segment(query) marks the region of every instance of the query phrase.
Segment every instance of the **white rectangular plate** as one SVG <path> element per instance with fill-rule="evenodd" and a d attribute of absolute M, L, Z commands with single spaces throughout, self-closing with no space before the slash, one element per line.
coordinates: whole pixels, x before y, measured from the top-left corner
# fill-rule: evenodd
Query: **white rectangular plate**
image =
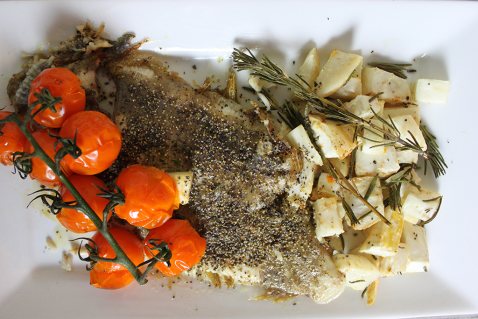
<path fill-rule="evenodd" d="M 106 35 L 115 38 L 127 31 L 136 32 L 137 39 L 150 38 L 144 48 L 163 54 L 173 70 L 178 70 L 190 81 L 202 83 L 205 74 L 212 75 L 224 86 L 233 47 L 247 47 L 270 55 L 291 74 L 296 72 L 307 51 L 316 44 L 323 63 L 333 49 L 362 54 L 367 61 L 389 61 L 412 62 L 418 71 L 411 79 L 430 78 L 452 81 L 448 105 L 425 105 L 422 110 L 424 124 L 436 135 L 449 168 L 447 175 L 437 180 L 425 179 L 430 188 L 444 194 L 442 209 L 435 221 L 426 227 L 430 252 L 431 266 L 428 273 L 408 274 L 381 280 L 375 305 L 367 308 L 358 291 L 348 290 L 337 300 L 327 305 L 317 305 L 304 296 L 282 304 L 247 301 L 259 291 L 240 287 L 233 290 L 217 290 L 198 283 L 178 283 L 170 291 L 157 280 L 142 288 L 134 284 L 120 291 L 103 291 L 89 286 L 89 278 L 83 263 L 75 260 L 74 271 L 69 274 L 59 268 L 61 252 L 53 253 L 45 249 L 45 239 L 52 234 L 55 223 L 33 208 L 26 209 L 27 193 L 37 187 L 29 180 L 23 181 L 11 173 L 12 167 L 0 167 L 0 318 L 26 318 L 40 316 L 51 318 L 84 318 L 89 317 L 114 318 L 187 317 L 208 318 L 212 317 L 329 318 L 393 318 L 478 313 L 478 298 L 476 284 L 478 230 L 478 215 L 476 206 L 478 171 L 476 167 L 478 128 L 477 90 L 478 86 L 478 2 L 330 2 L 248 1 L 96 2 L 0 2 L 0 106 L 11 108 L 5 90 L 9 77 L 20 70 L 20 52 L 45 49 L 72 34 L 75 26 L 88 20 L 95 25 L 106 24 Z"/>

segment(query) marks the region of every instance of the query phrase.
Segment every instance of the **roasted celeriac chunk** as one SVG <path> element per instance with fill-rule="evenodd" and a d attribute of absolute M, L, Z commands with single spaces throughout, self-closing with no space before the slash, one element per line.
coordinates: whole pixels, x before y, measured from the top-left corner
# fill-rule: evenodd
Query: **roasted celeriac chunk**
<path fill-rule="evenodd" d="M 324 197 L 315 201 L 313 205 L 314 209 L 314 217 L 316 224 L 316 234 L 319 241 L 323 241 L 323 238 L 326 237 L 338 235 L 344 232 L 342 223 L 342 219 L 339 215 L 337 201 L 335 197 L 331 197 L 327 198 Z"/>
<path fill-rule="evenodd" d="M 428 249 L 425 235 L 425 231 L 423 227 L 414 225 L 410 223 L 405 221 L 404 223 L 401 241 L 406 244 L 408 258 L 407 263 L 406 272 L 422 272 L 427 271 L 430 265 L 429 258 Z"/>
<path fill-rule="evenodd" d="M 398 252 L 398 245 L 400 241 L 404 221 L 403 220 L 403 215 L 397 210 L 392 210 L 389 205 L 385 209 L 385 216 L 391 224 L 388 226 L 381 220 L 371 227 L 370 231 L 359 251 L 365 253 L 383 257 L 392 256 Z"/>
<path fill-rule="evenodd" d="M 189 203 L 190 191 L 192 186 L 193 178 L 193 172 L 189 171 L 191 172 L 174 172 L 168 173 L 169 177 L 170 175 L 176 183 L 176 186 L 178 190 L 179 194 L 180 204 L 184 205 Z"/>
<path fill-rule="evenodd" d="M 299 69 L 298 73 L 309 85 L 312 89 L 314 86 L 314 82 L 318 76 L 320 72 L 320 61 L 318 53 L 317 48 L 312 48 L 309 52 L 304 61 L 302 65 Z"/>
<path fill-rule="evenodd" d="M 352 77 L 341 87 L 335 92 L 331 95 L 328 97 L 335 99 L 339 99 L 345 101 L 349 101 L 353 99 L 357 96 L 362 94 L 362 82 L 360 78 L 358 77 Z"/>
<path fill-rule="evenodd" d="M 313 195 L 315 198 L 330 197 L 342 196 L 342 190 L 339 184 L 334 180 L 330 174 L 324 172 L 320 174 L 317 184 L 313 191 L 314 195 Z"/>
<path fill-rule="evenodd" d="M 373 112 L 378 114 L 382 114 L 384 107 L 385 102 L 377 98 L 372 100 L 370 96 L 360 95 L 356 97 L 351 101 L 346 103 L 345 102 L 344 106 L 347 110 L 354 114 L 367 120 L 375 116 Z"/>
<path fill-rule="evenodd" d="M 361 150 L 363 153 L 375 155 L 381 155 L 385 154 L 385 147 L 384 143 L 389 141 L 383 140 L 383 134 L 376 131 L 370 129 L 364 128 L 363 133 L 361 137 L 359 137 L 359 141 L 363 144 L 361 146 Z M 383 123 L 379 120 L 374 118 L 369 121 L 378 128 L 383 128 Z"/>
<path fill-rule="evenodd" d="M 391 122 L 390 119 L 386 119 L 389 123 L 393 123 L 394 127 L 398 130 L 401 139 L 405 141 L 409 140 L 414 142 L 416 140 L 421 148 L 426 151 L 427 146 L 421 130 L 419 126 L 415 121 L 411 115 L 404 115 L 402 116 L 397 116 L 391 117 Z M 400 147 L 403 145 L 397 142 L 395 147 Z"/>
<path fill-rule="evenodd" d="M 397 153 L 394 146 L 384 146 L 384 153 L 380 154 L 370 154 L 363 152 L 360 148 L 356 150 L 355 171 L 358 176 L 362 176 L 379 174 L 379 178 L 385 178 L 398 171 L 400 168 L 397 157 Z"/>
<path fill-rule="evenodd" d="M 334 50 L 315 81 L 317 84 L 316 91 L 317 95 L 324 97 L 330 96 L 332 94 L 345 84 L 348 79 L 351 78 L 353 73 L 358 66 L 363 63 L 363 57 L 354 54 L 346 53 L 336 50 Z"/>
<path fill-rule="evenodd" d="M 379 268 L 381 276 L 384 277 L 392 276 L 398 274 L 405 273 L 406 271 L 408 258 L 407 249 L 407 245 L 404 243 L 399 243 L 398 246 L 397 254 L 392 256 L 384 257 L 380 257 L 380 266 Z"/>
<path fill-rule="evenodd" d="M 393 74 L 377 68 L 367 67 L 362 70 L 362 94 L 372 96 L 382 92 L 384 92 L 378 97 L 382 100 L 388 103 L 400 103 L 404 102 L 406 103 L 411 101 L 411 96 L 410 87 L 408 81 Z"/>
<path fill-rule="evenodd" d="M 367 258 L 363 256 L 351 254 L 336 254 L 333 256 L 333 260 L 338 270 L 346 276 L 346 285 L 356 290 L 363 290 L 379 277 L 380 275 L 379 269 L 373 264 Z"/>
<path fill-rule="evenodd" d="M 313 186 L 314 178 L 314 172 L 317 165 L 313 163 L 304 157 L 302 160 L 302 168 L 298 175 L 298 179 L 299 183 L 293 183 L 288 189 L 288 196 L 287 198 L 293 206 L 305 207 L 306 202 L 311 194 Z"/>
<path fill-rule="evenodd" d="M 357 141 L 353 141 L 354 127 L 350 125 L 342 125 L 335 121 L 329 120 L 320 115 L 310 114 L 309 117 L 311 123 L 311 127 L 317 144 L 323 149 L 326 158 L 337 158 L 342 159 L 349 155 L 357 145 Z"/>
<path fill-rule="evenodd" d="M 350 207 L 360 223 L 355 225 L 351 225 L 351 222 L 347 216 L 345 217 L 349 225 L 353 228 L 357 230 L 365 229 L 375 224 L 381 219 L 374 213 L 354 195 L 349 191 L 344 191 L 344 198 Z M 368 201 L 376 210 L 382 214 L 384 214 L 383 196 L 380 187 L 380 180 L 377 178 L 375 185 L 372 189 Z M 354 177 L 349 181 L 354 184 L 361 195 L 365 196 L 374 178 L 373 176 L 366 176 L 362 177 Z"/>
<path fill-rule="evenodd" d="M 407 106 L 392 106 L 386 105 L 383 109 L 383 118 L 388 120 L 390 115 L 390 117 L 393 117 L 411 115 L 417 124 L 420 125 L 421 118 L 420 115 L 420 109 L 418 105 L 414 104 L 407 104 Z"/>
<path fill-rule="evenodd" d="M 450 83 L 451 82 L 447 81 L 428 79 L 419 79 L 413 86 L 413 100 L 418 103 L 437 104 L 446 104 L 448 99 L 448 95 L 450 88 Z"/>
<path fill-rule="evenodd" d="M 351 160 L 351 156 L 348 156 L 342 159 L 336 158 L 332 158 L 328 160 L 340 171 L 343 176 L 347 176 L 349 173 Z"/>
<path fill-rule="evenodd" d="M 315 148 L 310 140 L 309 136 L 303 126 L 304 125 L 299 125 L 288 134 L 287 136 L 292 146 L 297 148 L 301 150 L 303 155 L 311 162 L 317 165 L 323 165 L 322 160 L 318 152 Z"/>
<path fill-rule="evenodd" d="M 266 89 L 268 89 L 274 86 L 275 86 L 275 84 L 261 79 L 257 76 L 252 75 L 252 76 L 249 77 L 248 82 L 251 87 L 257 92 L 261 92 L 263 88 Z"/>
<path fill-rule="evenodd" d="M 441 201 L 441 194 L 421 188 L 419 189 L 411 186 L 408 194 L 402 205 L 402 210 L 404 214 L 410 215 L 421 220 L 426 221 L 430 219 L 436 212 L 439 208 Z"/>

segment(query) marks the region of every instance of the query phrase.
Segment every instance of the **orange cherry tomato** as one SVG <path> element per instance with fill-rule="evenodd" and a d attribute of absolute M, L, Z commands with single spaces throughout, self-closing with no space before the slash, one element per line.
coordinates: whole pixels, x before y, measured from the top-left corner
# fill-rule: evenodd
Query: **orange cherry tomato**
<path fill-rule="evenodd" d="M 48 109 L 41 112 L 34 117 L 35 121 L 47 127 L 55 128 L 59 128 L 63 125 L 64 121 L 72 115 L 85 109 L 86 100 L 85 91 L 81 86 L 81 82 L 77 76 L 71 71 L 65 68 L 50 68 L 42 71 L 32 82 L 28 99 L 28 105 L 38 100 L 33 93 L 40 93 L 43 88 L 48 89 L 53 97 L 61 97 L 63 100 L 55 105 L 56 113 Z M 40 108 L 40 104 L 32 110 L 35 112 Z"/>
<path fill-rule="evenodd" d="M 160 239 L 168 243 L 170 249 L 173 257 L 170 259 L 171 267 L 168 267 L 166 263 L 159 262 L 154 266 L 157 268 L 164 274 L 170 276 L 175 276 L 197 264 L 201 260 L 206 248 L 206 240 L 199 235 L 190 224 L 187 220 L 171 219 L 161 226 L 150 231 L 145 240 L 145 252 L 149 259 L 153 257 L 153 256 L 146 247 L 153 248 L 148 242 L 149 239 Z M 152 250 L 153 254 L 156 251 Z"/>
<path fill-rule="evenodd" d="M 117 263 L 103 262 L 99 261 L 90 272 L 90 284 L 97 288 L 108 289 L 119 289 L 124 287 L 131 283 L 134 279 L 130 272 L 123 266 Z M 115 239 L 126 254 L 135 265 L 138 265 L 144 261 L 144 254 L 141 241 L 134 235 L 124 229 L 111 227 L 109 230 Z M 101 233 L 97 232 L 92 238 L 98 248 L 98 256 L 105 258 L 115 258 L 116 254 L 111 246 Z"/>
<path fill-rule="evenodd" d="M 38 158 L 31 158 L 32 166 L 32 172 L 30 175 L 31 179 L 35 179 L 41 184 L 48 187 L 55 187 L 60 185 L 61 183 L 59 179 L 51 168 L 40 159 Z M 43 129 L 31 133 L 40 146 L 54 162 L 54 156 L 56 152 L 54 145 L 57 140 L 54 138 L 49 136 L 48 132 L 57 136 L 59 131 L 51 129 Z M 62 160 L 61 164 L 63 172 L 68 176 L 71 175 L 71 172 Z M 26 152 L 30 153 L 34 150 L 32 145 L 29 143 L 25 146 Z M 57 147 L 57 151 L 61 146 L 61 142 Z"/>
<path fill-rule="evenodd" d="M 122 140 L 120 131 L 114 123 L 105 115 L 99 112 L 93 111 L 83 111 L 75 114 L 66 120 L 60 131 L 60 136 L 69 138 L 73 140 L 75 136 L 75 132 L 77 132 L 77 145 L 82 150 L 82 154 L 79 158 L 74 159 L 69 155 L 65 156 L 64 160 L 72 171 L 78 174 L 85 175 L 95 175 L 107 169 L 114 161 L 120 152 Z"/>
<path fill-rule="evenodd" d="M 95 185 L 102 187 L 106 184 L 101 180 L 94 176 L 76 175 L 72 175 L 69 180 L 98 216 L 103 221 L 103 210 L 109 202 L 107 199 L 97 196 L 100 191 Z M 75 209 L 64 208 L 56 215 L 61 224 L 70 231 L 77 233 L 83 233 L 97 230 L 97 228 L 88 216 L 84 213 Z M 75 201 L 75 199 L 69 190 L 62 184 L 60 188 L 60 193 L 64 202 L 68 202 Z M 112 216 L 112 212 L 109 212 L 108 219 Z"/>
<path fill-rule="evenodd" d="M 179 208 L 179 194 L 175 182 L 168 174 L 161 170 L 154 167 L 148 167 L 137 164 L 130 166 L 122 171 L 117 178 L 116 184 L 123 192 L 125 196 L 125 204 L 122 206 L 116 206 L 115 211 L 118 217 L 127 220 L 130 224 L 150 229 L 161 226 L 164 223 L 171 217 L 174 210 Z"/>
<path fill-rule="evenodd" d="M 11 154 L 15 152 L 23 152 L 26 144 L 27 144 L 27 139 L 20 130 L 14 123 L 6 123 L 0 130 L 3 134 L 0 138 L 0 162 L 4 165 L 13 165 Z M 3 119 L 13 112 L 0 111 L 0 120 Z"/>

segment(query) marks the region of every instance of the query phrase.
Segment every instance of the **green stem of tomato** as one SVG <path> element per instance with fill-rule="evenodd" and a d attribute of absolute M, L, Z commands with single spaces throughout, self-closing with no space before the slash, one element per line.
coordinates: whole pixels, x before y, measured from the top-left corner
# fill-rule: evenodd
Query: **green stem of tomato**
<path fill-rule="evenodd" d="M 100 233 L 104 236 L 116 253 L 115 262 L 125 267 L 133 276 L 140 285 L 143 285 L 147 283 L 146 274 L 153 268 L 148 267 L 147 271 L 143 274 L 129 258 L 114 238 L 106 227 L 103 227 L 103 223 L 86 201 L 80 194 L 69 180 L 65 174 L 61 170 L 57 174 L 57 176 L 74 197 L 78 205 L 82 207 L 82 211 L 88 216 L 97 228 Z M 27 127 L 28 123 L 23 122 L 17 113 L 14 113 L 9 116 L 9 121 L 17 125 L 21 131 L 32 145 L 34 149 L 32 156 L 40 159 L 46 163 L 55 173 L 56 171 L 56 164 L 46 153 L 37 142 Z M 26 112 L 32 112 L 31 108 Z M 29 119 L 28 115 L 25 120 L 25 121 Z"/>

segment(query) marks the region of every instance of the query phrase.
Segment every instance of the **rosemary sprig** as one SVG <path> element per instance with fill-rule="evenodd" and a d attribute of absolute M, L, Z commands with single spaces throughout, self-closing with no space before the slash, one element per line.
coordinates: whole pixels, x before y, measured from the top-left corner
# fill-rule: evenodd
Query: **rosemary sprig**
<path fill-rule="evenodd" d="M 410 73 L 415 72 L 417 71 L 413 69 L 407 69 L 406 67 L 412 66 L 412 64 L 401 64 L 387 63 L 371 62 L 373 63 L 368 63 L 370 66 L 375 67 L 394 74 L 399 77 L 405 79 L 408 77 L 401 71 L 406 71 Z"/>
<path fill-rule="evenodd" d="M 443 197 L 441 196 L 435 198 L 427 200 L 424 200 L 424 202 L 428 202 L 437 200 L 439 201 L 438 206 L 436 210 L 432 216 L 431 217 L 431 218 L 426 221 L 419 221 L 421 222 L 417 223 L 417 226 L 423 226 L 429 223 L 434 220 L 438 213 L 441 207 Z"/>
<path fill-rule="evenodd" d="M 439 147 L 436 141 L 436 137 L 427 130 L 425 126 L 419 125 L 421 130 L 424 138 L 427 145 L 427 150 L 430 156 L 425 160 L 424 171 L 425 175 L 427 171 L 427 164 L 429 161 L 431 166 L 434 173 L 435 178 L 437 178 L 441 175 L 443 175 L 446 173 L 445 168 L 449 168 L 448 167 L 445 162 L 443 157 L 439 151 Z"/>
<path fill-rule="evenodd" d="M 251 71 L 251 75 L 256 76 L 263 80 L 290 88 L 296 97 L 306 102 L 312 107 L 324 115 L 329 119 L 356 126 L 367 127 L 377 132 L 384 134 L 385 138 L 399 144 L 405 149 L 414 151 L 426 159 L 430 157 L 435 158 L 429 162 L 434 167 L 434 171 L 441 168 L 434 166 L 445 162 L 440 160 L 442 155 L 433 154 L 433 151 L 424 151 L 412 136 L 412 139 L 402 139 L 395 128 L 381 117 L 377 115 L 375 116 L 384 123 L 384 128 L 374 125 L 371 120 L 366 120 L 352 113 L 330 101 L 317 95 L 312 89 L 303 85 L 301 79 L 297 80 L 288 76 L 284 71 L 271 61 L 264 55 L 261 62 L 256 58 L 249 49 L 246 48 L 247 53 L 241 51 L 235 48 L 232 55 L 235 67 L 238 71 L 247 70 Z"/>

